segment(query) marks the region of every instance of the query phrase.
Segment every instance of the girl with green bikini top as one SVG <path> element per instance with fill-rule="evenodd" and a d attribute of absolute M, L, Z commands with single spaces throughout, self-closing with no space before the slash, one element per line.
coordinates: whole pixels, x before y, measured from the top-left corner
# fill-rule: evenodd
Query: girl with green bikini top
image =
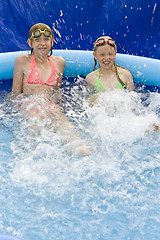
<path fill-rule="evenodd" d="M 106 91 L 106 89 L 103 85 L 100 80 L 100 69 L 99 67 L 98 75 L 96 83 L 94 87 L 96 91 L 100 91 L 101 92 Z M 118 78 L 118 83 L 116 87 L 116 88 L 121 89 L 126 89 L 126 87 L 124 83 L 122 81 L 118 72 L 117 70 Z"/>
<path fill-rule="evenodd" d="M 117 88 L 121 89 L 134 90 L 134 86 L 132 74 L 126 69 L 116 65 L 115 62 L 116 55 L 117 51 L 117 48 L 114 40 L 111 38 L 107 36 L 102 36 L 95 41 L 94 46 L 94 50 L 93 54 L 95 62 L 93 72 L 89 73 L 86 77 L 86 82 L 95 89 L 96 92 L 103 92 L 107 90 L 108 89 L 112 90 Z M 97 62 L 98 60 L 99 65 L 99 67 L 96 71 L 95 69 Z"/>
<path fill-rule="evenodd" d="M 93 103 L 99 103 L 99 99 L 98 97 L 100 93 L 110 89 L 111 90 L 118 88 L 119 89 L 125 89 L 130 90 L 128 91 L 134 90 L 134 86 L 132 74 L 126 69 L 116 65 L 115 62 L 116 55 L 117 51 L 117 48 L 114 40 L 108 36 L 104 36 L 97 39 L 94 44 L 94 50 L 93 54 L 95 62 L 93 72 L 89 73 L 86 77 L 86 81 L 94 90 L 97 94 L 94 94 L 88 99 L 91 107 Z M 147 132 L 154 131 L 160 131 L 160 124 L 154 123 L 153 123 L 147 131 Z M 99 67 L 96 71 L 95 69 L 97 62 L 98 60 L 99 65 Z"/>

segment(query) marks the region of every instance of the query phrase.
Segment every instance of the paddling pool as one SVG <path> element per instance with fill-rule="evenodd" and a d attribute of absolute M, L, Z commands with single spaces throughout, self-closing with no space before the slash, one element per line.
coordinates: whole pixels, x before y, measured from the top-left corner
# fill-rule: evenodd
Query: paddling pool
<path fill-rule="evenodd" d="M 82 68 L 82 63 L 86 66 L 84 60 L 78 67 L 82 70 L 79 77 L 76 77 L 78 70 L 75 66 L 75 73 L 71 76 L 72 70 L 69 66 L 74 61 L 68 60 L 64 81 L 63 94 L 66 101 L 64 105 L 68 117 L 74 124 L 78 132 L 91 148 L 93 153 L 89 156 L 80 156 L 75 153 L 67 154 L 65 149 L 70 146 L 61 144 L 61 136 L 46 128 L 44 123 L 40 123 L 41 131 L 40 135 L 33 137 L 29 136 L 27 130 L 28 124 L 26 118 L 15 109 L 12 101 L 6 98 L 11 89 L 12 79 L 12 65 L 9 72 L 4 71 L 0 83 L 0 150 L 1 154 L 0 169 L 0 179 L 1 183 L 0 192 L 0 232 L 8 235 L 0 236 L 0 239 L 11 240 L 16 238 L 9 238 L 9 234 L 21 239 L 32 240 L 45 240 L 52 239 L 79 240 L 142 239 L 146 240 L 159 239 L 160 235 L 160 140 L 160 133 L 153 131 L 152 124 L 160 121 L 160 95 L 158 73 L 159 60 L 155 60 L 129 56 L 123 56 L 132 60 L 126 62 L 131 66 L 129 71 L 133 72 L 136 88 L 135 92 L 128 92 L 120 90 L 109 91 L 101 95 L 101 106 L 90 107 L 85 99 L 86 89 L 83 83 L 87 67 Z M 119 63 L 124 61 L 120 54 Z M 75 52 L 79 59 L 81 52 Z M 68 58 L 74 57 L 65 52 Z"/>

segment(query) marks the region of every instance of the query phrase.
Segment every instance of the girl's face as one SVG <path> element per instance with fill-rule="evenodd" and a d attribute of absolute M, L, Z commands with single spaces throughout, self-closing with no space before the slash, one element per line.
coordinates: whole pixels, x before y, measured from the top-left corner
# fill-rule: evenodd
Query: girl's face
<path fill-rule="evenodd" d="M 42 55 L 48 55 L 49 51 L 50 51 L 53 44 L 53 39 L 52 41 L 51 37 L 47 37 L 43 35 L 45 34 L 43 34 L 39 37 L 35 38 L 34 37 L 28 42 L 30 47 L 33 48 L 35 54 Z"/>
<path fill-rule="evenodd" d="M 98 62 L 100 66 L 100 68 L 108 69 L 112 67 L 114 64 L 116 55 L 116 51 L 115 48 L 107 44 L 103 44 L 105 45 L 99 46 L 97 47 L 95 51 L 96 52 L 93 52 L 94 57 Z"/>

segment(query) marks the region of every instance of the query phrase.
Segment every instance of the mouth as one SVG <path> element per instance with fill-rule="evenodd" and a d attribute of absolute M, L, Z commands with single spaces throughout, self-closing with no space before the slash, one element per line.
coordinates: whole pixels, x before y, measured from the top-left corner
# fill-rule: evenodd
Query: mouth
<path fill-rule="evenodd" d="M 105 65 L 109 65 L 110 63 L 110 61 L 103 61 L 104 66 Z"/>
<path fill-rule="evenodd" d="M 44 47 L 40 47 L 39 50 L 46 50 L 46 48 Z"/>

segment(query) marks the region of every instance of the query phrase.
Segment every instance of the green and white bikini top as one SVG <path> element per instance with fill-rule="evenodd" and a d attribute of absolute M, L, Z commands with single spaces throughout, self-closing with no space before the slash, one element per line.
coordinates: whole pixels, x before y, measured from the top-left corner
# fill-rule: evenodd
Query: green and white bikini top
<path fill-rule="evenodd" d="M 101 82 L 99 78 L 100 74 L 100 70 L 99 68 L 97 80 L 95 85 L 94 88 L 96 91 L 100 91 L 101 92 L 106 91 L 106 89 Z M 116 87 L 116 88 L 120 89 L 124 89 L 125 91 L 126 88 L 124 84 L 121 79 L 119 74 L 117 70 L 118 78 L 118 83 Z"/>

